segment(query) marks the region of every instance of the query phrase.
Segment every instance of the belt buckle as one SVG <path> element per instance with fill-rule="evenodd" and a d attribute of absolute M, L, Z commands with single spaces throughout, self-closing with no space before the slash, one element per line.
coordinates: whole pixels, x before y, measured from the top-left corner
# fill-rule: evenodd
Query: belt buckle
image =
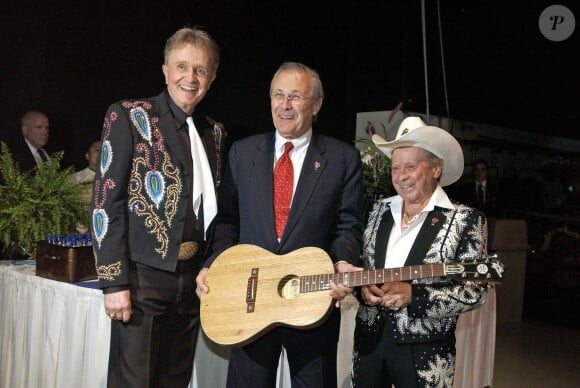
<path fill-rule="evenodd" d="M 187 242 L 181 243 L 179 250 L 178 259 L 180 261 L 185 261 L 190 259 L 195 256 L 199 248 L 199 244 L 197 242 L 193 241 L 189 241 Z"/>

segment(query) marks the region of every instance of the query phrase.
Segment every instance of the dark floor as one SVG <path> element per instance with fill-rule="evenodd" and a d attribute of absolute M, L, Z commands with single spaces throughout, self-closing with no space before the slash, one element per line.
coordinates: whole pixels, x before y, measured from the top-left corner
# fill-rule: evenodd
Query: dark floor
<path fill-rule="evenodd" d="M 522 322 L 498 324 L 496 330 L 496 345 L 493 381 L 493 388 L 510 388 L 515 387 L 536 388 L 575 388 L 580 386 L 580 292 L 578 267 L 552 257 L 537 255 L 529 255 L 527 262 Z"/>
<path fill-rule="evenodd" d="M 569 259 L 551 256 L 535 254 L 529 254 L 527 259 L 523 306 L 523 316 L 524 320 L 543 322 L 571 328 L 580 328 L 580 268 Z"/>
<path fill-rule="evenodd" d="M 496 335 L 496 345 L 493 380 L 492 388 L 575 388 L 580 387 L 580 328 L 574 328 L 554 325 L 546 322 L 524 320 L 522 323 L 513 323 L 498 325 Z"/>

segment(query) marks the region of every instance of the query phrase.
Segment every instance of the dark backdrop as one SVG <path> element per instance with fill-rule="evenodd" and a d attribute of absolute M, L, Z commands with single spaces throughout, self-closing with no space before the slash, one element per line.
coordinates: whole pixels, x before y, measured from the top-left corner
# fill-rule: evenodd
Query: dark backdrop
<path fill-rule="evenodd" d="M 65 163 L 83 167 L 86 141 L 99 135 L 106 107 L 112 102 L 127 97 L 146 97 L 158 94 L 164 86 L 161 68 L 164 41 L 176 30 L 186 25 L 202 25 L 212 33 L 222 48 L 222 60 L 217 79 L 203 103 L 205 109 L 225 124 L 233 138 L 272 129 L 268 97 L 269 82 L 279 63 L 290 60 L 303 62 L 318 70 L 325 86 L 326 98 L 315 130 L 350 141 L 354 139 L 356 111 L 392 110 L 400 101 L 407 110 L 426 111 L 421 24 L 421 4 L 419 0 L 401 1 L 255 1 L 92 1 L 87 4 L 24 0 L 3 5 L 0 15 L 0 104 L 0 138 L 10 140 L 19 135 L 19 119 L 26 110 L 35 109 L 46 112 L 51 122 L 50 145 L 65 150 Z M 496 1 L 464 1 L 442 0 L 440 9 L 449 99 L 450 115 L 455 118 L 578 139 L 575 106 L 578 102 L 578 30 L 564 42 L 547 41 L 537 28 L 540 12 L 553 2 L 534 0 L 520 5 Z M 446 115 L 437 18 L 437 1 L 426 0 L 430 113 Z M 572 10 L 576 17 L 580 15 L 576 1 L 557 1 Z"/>

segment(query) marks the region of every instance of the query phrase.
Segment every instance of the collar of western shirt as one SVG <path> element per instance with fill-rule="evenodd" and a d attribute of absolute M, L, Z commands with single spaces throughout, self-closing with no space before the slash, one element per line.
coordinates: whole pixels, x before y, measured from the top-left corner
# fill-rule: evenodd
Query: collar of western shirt
<path fill-rule="evenodd" d="M 428 212 L 434 210 L 436 206 L 441 208 L 450 209 L 455 209 L 455 207 L 441 186 L 437 185 L 437 187 L 433 193 L 429 201 L 425 207 L 420 212 Z M 402 213 L 403 199 L 401 196 L 398 195 L 390 198 L 389 197 L 391 210 L 394 216 L 400 217 Z"/>
<path fill-rule="evenodd" d="M 179 108 L 171 98 L 166 90 L 164 95 L 167 102 L 169 108 L 173 116 L 176 121 L 178 128 L 188 130 L 188 126 L 187 125 L 186 120 L 188 116 L 184 111 Z"/>

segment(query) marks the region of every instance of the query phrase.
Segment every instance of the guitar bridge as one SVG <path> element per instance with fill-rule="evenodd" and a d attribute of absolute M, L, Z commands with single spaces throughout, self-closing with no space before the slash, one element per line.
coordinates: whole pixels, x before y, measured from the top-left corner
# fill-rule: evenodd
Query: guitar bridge
<path fill-rule="evenodd" d="M 247 312 L 250 313 L 254 312 L 255 308 L 256 294 L 258 279 L 259 268 L 252 268 L 250 276 L 248 279 L 246 297 L 247 308 Z"/>

